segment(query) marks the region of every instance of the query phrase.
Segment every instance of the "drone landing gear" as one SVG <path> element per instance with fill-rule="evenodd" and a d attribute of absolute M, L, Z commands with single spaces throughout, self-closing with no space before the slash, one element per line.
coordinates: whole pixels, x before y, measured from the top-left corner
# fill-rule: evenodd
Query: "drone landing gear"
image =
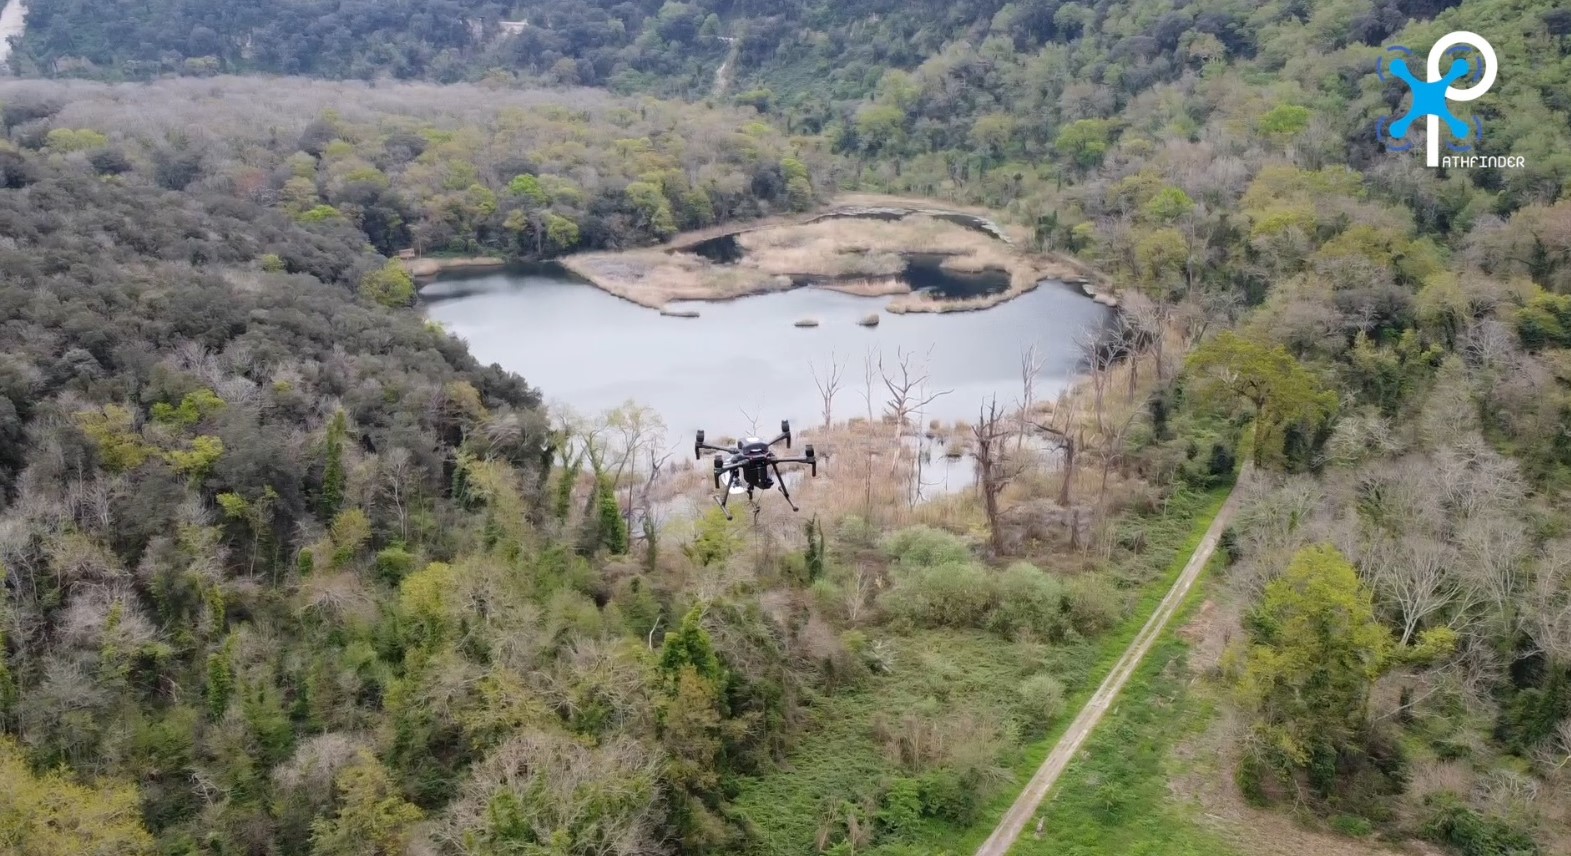
<path fill-rule="evenodd" d="M 722 511 L 728 521 L 735 519 L 728 507 L 730 493 L 728 489 L 717 496 L 712 497 Z M 748 502 L 753 514 L 755 525 L 762 508 L 753 496 L 753 492 L 748 490 Z"/>
<path fill-rule="evenodd" d="M 792 508 L 793 512 L 800 512 L 799 507 L 795 505 L 791 498 L 784 479 L 781 475 L 778 468 L 778 463 L 773 466 L 775 474 L 775 479 L 780 491 L 788 504 Z"/>

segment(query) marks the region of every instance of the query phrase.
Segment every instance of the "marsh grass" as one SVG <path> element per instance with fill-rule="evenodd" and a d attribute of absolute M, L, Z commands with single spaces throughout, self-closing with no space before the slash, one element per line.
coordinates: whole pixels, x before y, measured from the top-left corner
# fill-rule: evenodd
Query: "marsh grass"
<path fill-rule="evenodd" d="M 741 782 L 736 808 L 758 832 L 759 843 L 747 856 L 781 856 L 813 853 L 827 813 L 842 801 L 864 800 L 890 778 L 906 773 L 879 738 L 892 712 L 920 709 L 934 698 L 943 700 L 943 710 L 980 706 L 1001 709 L 1015 701 L 1021 684 L 1032 675 L 1049 674 L 1066 687 L 1064 706 L 1040 739 L 1007 747 L 996 761 L 1001 782 L 992 789 L 976 822 L 963 828 L 928 817 L 902 837 L 857 852 L 870 856 L 968 853 L 975 850 L 1146 621 L 1181 570 L 1226 499 L 1226 487 L 1207 492 L 1178 494 L 1162 513 L 1135 518 L 1127 523 L 1145 530 L 1144 551 L 1116 558 L 1123 570 L 1116 576 L 1131 583 L 1122 620 L 1110 631 L 1094 639 L 1079 638 L 1057 645 L 1012 642 L 990 633 L 946 630 L 887 636 L 879 627 L 867 630 L 893 648 L 892 668 L 855 690 L 818 699 L 796 745 L 776 771 Z M 1026 851 L 1033 853 L 1228 853 L 1224 848 L 1191 850 L 1150 849 L 1149 835 L 1162 827 L 1138 818 L 1146 803 L 1168 812 L 1158 790 L 1166 785 L 1150 759 L 1161 752 L 1142 748 L 1129 770 L 1117 770 L 1118 781 L 1140 789 L 1118 807 L 1129 829 L 1115 832 L 1130 841 L 1145 841 L 1148 849 L 1092 848 Z M 1122 706 L 1150 696 L 1154 715 L 1139 725 L 1146 743 L 1177 738 L 1160 734 L 1168 707 L 1155 706 L 1151 675 L 1162 676 L 1174 643 L 1161 644 L 1127 690 Z M 1124 731 L 1108 738 L 1100 728 L 1092 741 L 1129 739 Z M 1064 827 L 1084 831 L 1077 821 Z M 1200 833 L 1185 826 L 1180 834 Z"/>
<path fill-rule="evenodd" d="M 745 254 L 736 264 L 715 264 L 695 254 L 670 250 L 693 243 L 690 236 L 662 247 L 619 252 L 584 253 L 561 260 L 565 267 L 604 290 L 645 307 L 660 309 L 673 300 L 723 300 L 787 289 L 802 279 L 824 280 L 824 287 L 862 296 L 896 296 L 890 312 L 972 311 L 987 308 L 1030 291 L 1045 279 L 1074 276 L 1075 269 L 1046 257 L 1028 255 L 988 235 L 934 217 L 917 214 L 892 222 L 869 219 L 838 219 L 792 224 L 775 223 L 737 233 Z M 999 293 L 950 302 L 912 293 L 911 287 L 897 279 L 905 270 L 904 252 L 934 253 L 947 256 L 941 266 L 953 272 L 976 273 L 987 270 L 1007 271 L 1011 285 Z"/>

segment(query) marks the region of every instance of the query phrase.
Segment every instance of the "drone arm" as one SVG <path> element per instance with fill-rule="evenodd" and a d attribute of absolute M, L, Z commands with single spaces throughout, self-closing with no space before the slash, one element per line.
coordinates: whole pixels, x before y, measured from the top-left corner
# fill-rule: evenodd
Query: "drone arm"
<path fill-rule="evenodd" d="M 812 444 L 808 444 L 806 448 L 804 456 L 793 458 L 778 458 L 774 460 L 775 464 L 806 464 L 812 467 L 812 475 L 816 478 L 817 470 L 816 472 L 818 458 L 815 453 Z"/>

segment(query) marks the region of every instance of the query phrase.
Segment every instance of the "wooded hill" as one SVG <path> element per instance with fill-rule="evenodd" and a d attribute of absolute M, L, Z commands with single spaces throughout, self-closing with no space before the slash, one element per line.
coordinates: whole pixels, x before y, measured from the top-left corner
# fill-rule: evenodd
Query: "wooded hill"
<path fill-rule="evenodd" d="M 423 66 L 425 32 L 333 6 L 337 53 L 301 51 L 322 75 L 391 67 L 495 88 L 412 89 L 325 99 L 318 84 L 181 80 L 125 91 L 9 83 L 5 100 L 6 272 L 6 411 L 8 497 L 0 553 L 8 572 L 4 726 L 23 749 L 0 756 L 25 791 L 114 808 L 136 781 L 144 831 L 166 852 L 349 852 L 431 834 L 448 851 L 689 852 L 923 853 L 966 838 L 1028 741 L 1091 674 L 1097 646 L 1170 562 L 1247 424 L 1261 477 L 1227 541 L 1232 650 L 1209 674 L 1242 728 L 1226 735 L 1235 792 L 1352 836 L 1425 837 L 1469 856 L 1565 851 L 1571 746 L 1571 518 L 1571 16 L 1545 0 L 1451 4 L 1172 3 L 730 4 L 526 4 L 498 11 L 533 23 L 511 39 L 455 35 L 439 75 Z M 1131 420 L 1097 444 L 1102 472 L 1129 488 L 1090 543 L 987 558 L 961 538 L 989 525 L 974 508 L 937 529 L 888 533 L 849 519 L 786 549 L 750 547 L 713 520 L 686 544 L 631 559 L 616 508 L 569 459 L 539 466 L 546 435 L 522 383 L 470 367 L 457 347 L 379 305 L 407 303 L 410 286 L 362 246 L 551 252 L 648 241 L 683 226 L 718 219 L 792 208 L 830 187 L 925 194 L 991 207 L 1035 227 L 1036 243 L 1089 257 L 1125 287 L 1126 317 L 1152 346 L 1119 370 Z M 1481 101 L 1482 153 L 1524 157 L 1523 169 L 1429 170 L 1412 154 L 1382 152 L 1374 125 L 1406 96 L 1372 74 L 1383 44 L 1424 47 L 1455 28 L 1483 32 L 1507 66 Z M 175 48 L 160 5 L 39 3 L 18 57 L 24 69 L 110 74 L 262 68 L 258 25 L 208 24 L 216 66 Z M 586 91 L 503 94 L 534 78 L 708 96 L 727 45 L 737 36 L 736 114 L 607 99 Z M 196 132 L 168 94 L 200 95 L 206 86 L 268 107 L 201 105 L 224 122 Z M 1096 788 L 1099 828 L 1128 832 L 1123 780 Z M 355 292 L 348 338 L 331 350 L 325 324 Z M 92 775 L 119 785 L 90 802 Z M 336 300 L 304 319 L 290 307 Z M 63 760 L 81 780 L 46 777 Z"/>

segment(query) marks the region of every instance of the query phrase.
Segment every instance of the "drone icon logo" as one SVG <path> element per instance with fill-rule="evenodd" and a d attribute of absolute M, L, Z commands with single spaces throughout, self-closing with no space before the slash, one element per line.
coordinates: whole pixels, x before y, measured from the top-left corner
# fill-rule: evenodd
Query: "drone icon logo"
<path fill-rule="evenodd" d="M 1481 122 L 1476 115 L 1472 126 L 1452 114 L 1449 102 L 1466 102 L 1479 98 L 1491 88 L 1497 76 L 1496 54 L 1489 42 L 1477 34 L 1465 31 L 1457 31 L 1448 34 L 1435 43 L 1427 57 L 1427 80 L 1418 80 L 1409 69 L 1405 58 L 1412 57 L 1412 51 L 1402 46 L 1388 47 L 1387 52 L 1402 55 L 1390 61 L 1390 74 L 1407 84 L 1413 96 L 1412 105 L 1407 114 L 1393 122 L 1382 116 L 1377 127 L 1377 136 L 1386 142 L 1388 152 L 1410 151 L 1413 144 L 1407 138 L 1413 124 L 1420 118 L 1426 118 L 1427 166 L 1440 166 L 1440 125 L 1443 119 L 1452 136 L 1460 141 L 1472 138 L 1472 144 L 1466 145 L 1448 141 L 1447 148 L 1456 152 L 1471 151 L 1483 134 Z M 1479 55 L 1477 64 L 1464 57 L 1455 59 L 1445 73 L 1441 73 L 1441 63 L 1449 55 L 1465 53 L 1475 49 Z M 1381 81 L 1387 81 L 1384 57 L 1375 69 Z M 1454 82 L 1470 80 L 1474 84 L 1464 89 L 1452 86 Z"/>

